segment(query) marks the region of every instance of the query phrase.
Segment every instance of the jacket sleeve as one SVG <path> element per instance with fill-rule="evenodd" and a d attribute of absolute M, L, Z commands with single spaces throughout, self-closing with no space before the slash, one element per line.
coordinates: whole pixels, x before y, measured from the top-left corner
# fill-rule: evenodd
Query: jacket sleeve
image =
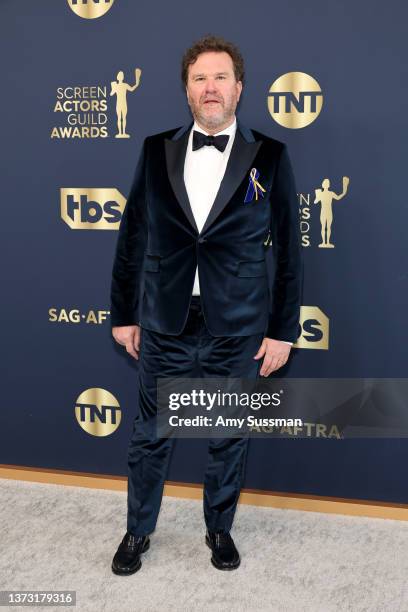
<path fill-rule="evenodd" d="M 146 170 L 146 140 L 145 138 L 133 179 L 130 191 L 121 220 L 112 270 L 110 315 L 111 319 L 111 326 L 122 326 L 139 324 L 139 304 L 144 254 L 147 244 Z"/>
<path fill-rule="evenodd" d="M 274 281 L 271 294 L 271 305 L 266 336 L 275 339 L 296 342 L 298 334 L 303 281 L 303 264 L 299 217 L 299 207 L 294 176 L 286 145 L 283 144 L 278 162 L 271 193 L 271 230 L 272 246 L 276 265 Z"/>

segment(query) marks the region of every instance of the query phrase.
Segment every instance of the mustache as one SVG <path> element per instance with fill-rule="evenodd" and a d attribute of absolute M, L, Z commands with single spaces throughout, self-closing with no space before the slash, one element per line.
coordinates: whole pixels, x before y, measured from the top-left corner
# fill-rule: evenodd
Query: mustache
<path fill-rule="evenodd" d="M 222 98 L 212 97 L 208 97 L 204 99 L 203 98 L 202 103 L 204 103 L 210 101 L 216 101 L 222 103 L 223 101 L 223 99 Z"/>

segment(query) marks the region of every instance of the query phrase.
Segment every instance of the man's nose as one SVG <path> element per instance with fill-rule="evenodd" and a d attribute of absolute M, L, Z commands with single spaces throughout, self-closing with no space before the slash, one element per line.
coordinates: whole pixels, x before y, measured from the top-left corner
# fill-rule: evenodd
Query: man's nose
<path fill-rule="evenodd" d="M 216 82 L 214 79 L 207 79 L 206 82 L 205 91 L 213 93 L 213 92 L 217 91 L 217 87 Z"/>

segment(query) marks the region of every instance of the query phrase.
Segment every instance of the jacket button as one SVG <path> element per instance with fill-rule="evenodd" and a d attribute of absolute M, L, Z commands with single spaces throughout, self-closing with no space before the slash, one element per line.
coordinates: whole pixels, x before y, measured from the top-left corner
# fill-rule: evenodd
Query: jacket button
<path fill-rule="evenodd" d="M 206 242 L 206 238 L 199 238 L 198 243 L 201 243 L 199 244 Z"/>

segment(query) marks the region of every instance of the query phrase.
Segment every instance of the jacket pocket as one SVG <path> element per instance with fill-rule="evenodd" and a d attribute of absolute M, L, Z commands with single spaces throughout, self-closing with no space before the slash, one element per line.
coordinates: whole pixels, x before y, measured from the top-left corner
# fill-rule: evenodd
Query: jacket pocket
<path fill-rule="evenodd" d="M 161 256 L 145 254 L 144 270 L 147 272 L 159 272 L 160 270 L 160 257 Z"/>
<path fill-rule="evenodd" d="M 266 276 L 267 272 L 265 259 L 254 261 L 239 261 L 238 266 L 237 275 L 240 277 L 259 277 Z"/>

